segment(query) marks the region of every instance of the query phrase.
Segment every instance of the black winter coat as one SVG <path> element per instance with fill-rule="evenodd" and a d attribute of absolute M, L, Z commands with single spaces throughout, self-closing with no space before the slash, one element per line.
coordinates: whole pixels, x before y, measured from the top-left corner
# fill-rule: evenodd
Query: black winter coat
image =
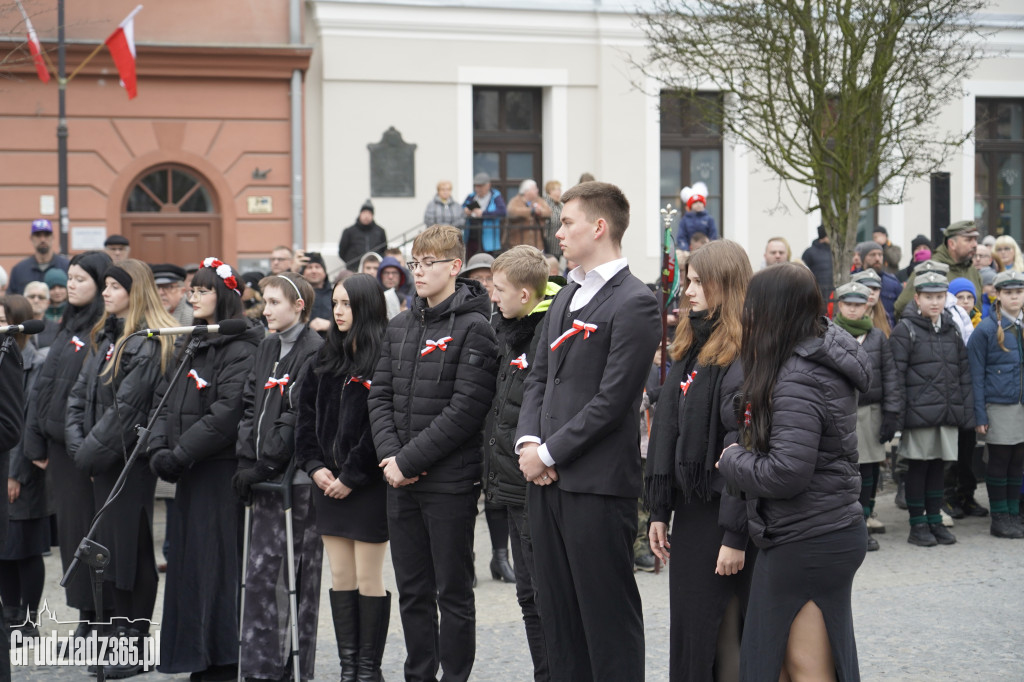
<path fill-rule="evenodd" d="M 256 349 L 266 333 L 261 326 L 251 321 L 244 334 L 233 336 L 210 336 L 202 338 L 191 365 L 191 374 L 182 373 L 175 386 L 168 386 L 174 368 L 170 368 L 157 389 L 157 398 L 169 391 L 166 404 L 154 423 L 150 449 L 151 453 L 170 451 L 175 467 L 182 472 L 200 461 L 211 459 L 234 459 L 239 426 L 243 411 L 242 395 L 246 380 L 254 364 Z"/>
<path fill-rule="evenodd" d="M 161 377 L 159 341 L 139 336 L 130 338 L 125 344 L 120 359 L 120 367 L 116 377 L 111 381 L 112 371 L 101 376 L 108 363 L 107 354 L 121 333 L 124 321 L 111 318 L 96 339 L 96 349 L 91 349 L 68 399 L 65 438 L 68 453 L 78 468 L 91 476 L 118 471 L 132 451 L 137 440 L 136 424 L 147 424 L 151 407 L 155 404 L 154 391 Z M 116 393 L 117 409 L 113 406 Z"/>
<path fill-rule="evenodd" d="M 411 310 L 404 311 L 390 321 L 370 391 L 369 404 L 374 441 L 379 461 L 393 456 L 404 476 L 413 477 L 428 472 L 414 486 L 416 490 L 451 493 L 469 492 L 478 483 L 481 475 L 481 447 L 483 424 L 495 392 L 497 353 L 495 334 L 489 323 L 490 303 L 486 290 L 476 281 L 459 278 L 453 295 L 433 308 L 428 308 L 425 300 L 417 296 Z"/>
<path fill-rule="evenodd" d="M 801 257 L 804 263 L 811 271 L 814 276 L 824 300 L 828 302 L 830 294 L 834 287 L 833 280 L 833 263 L 830 243 L 820 241 L 816 241 L 805 250 Z"/>
<path fill-rule="evenodd" d="M 360 258 L 368 252 L 373 251 L 382 257 L 387 247 L 387 236 L 385 230 L 374 221 L 367 225 L 363 225 L 357 220 L 354 224 L 343 230 L 340 237 L 338 254 L 348 270 L 356 272 Z"/>
<path fill-rule="evenodd" d="M 11 342 L 0 364 L 0 389 L 4 395 L 0 403 L 0 453 L 5 453 L 18 444 L 22 437 L 24 426 L 25 398 L 23 376 L 23 361 L 17 345 L 11 336 Z"/>
<path fill-rule="evenodd" d="M 846 528 L 862 520 L 863 511 L 859 503 L 861 484 L 858 465 L 856 426 L 856 391 L 866 391 L 871 383 L 868 355 L 852 336 L 829 322 L 824 335 L 801 341 L 779 371 L 772 396 L 772 422 L 768 453 L 753 452 L 740 445 L 728 448 L 720 459 L 719 466 L 727 484 L 746 496 L 749 534 L 759 548 L 764 548 L 807 539 Z"/>
<path fill-rule="evenodd" d="M 47 440 L 64 445 L 68 397 L 90 352 L 90 329 L 95 320 L 84 319 L 78 326 L 61 329 L 52 345 L 48 348 L 48 354 L 35 384 L 34 391 L 28 413 L 25 443 L 25 456 L 29 459 L 38 461 L 47 459 Z"/>
<path fill-rule="evenodd" d="M 515 320 L 501 319 L 497 325 L 499 353 L 497 364 L 497 382 L 494 402 L 485 422 L 484 439 L 484 455 L 487 459 L 488 470 L 484 485 L 488 502 L 513 506 L 526 506 L 526 482 L 520 469 L 515 451 L 516 433 L 524 390 L 524 381 L 530 370 L 539 340 L 536 331 L 546 312 L 540 312 Z"/>
<path fill-rule="evenodd" d="M 294 453 L 296 413 L 298 391 L 296 387 L 308 364 L 312 362 L 323 343 L 319 334 L 305 326 L 292 347 L 284 357 L 279 359 L 281 341 L 278 334 L 268 334 L 258 348 L 253 366 L 249 373 L 242 395 L 243 415 L 238 427 L 236 454 L 241 468 L 254 466 L 258 462 L 269 471 L 268 479 L 287 467 Z"/>
<path fill-rule="evenodd" d="M 13 520 L 24 520 L 41 518 L 49 515 L 45 483 L 45 471 L 34 465 L 25 455 L 24 439 L 9 452 L 8 477 L 17 480 L 21 486 L 19 497 L 9 506 L 9 517 Z M 46 359 L 48 350 L 39 350 L 29 343 L 23 351 L 24 377 L 24 394 L 29 397 L 26 412 L 31 411 L 34 397 L 34 388 Z"/>
<path fill-rule="evenodd" d="M 922 316 L 915 306 L 907 306 L 900 322 L 895 327 L 890 338 L 890 344 L 896 367 L 900 398 L 899 411 L 901 417 L 899 429 L 909 429 L 947 425 L 962 428 L 973 428 L 975 424 L 973 389 L 967 350 L 954 321 L 946 310 L 942 312 L 940 331 L 935 331 L 931 321 Z"/>
<path fill-rule="evenodd" d="M 888 339 L 880 329 L 873 328 L 867 334 L 861 345 L 868 355 L 871 366 L 871 384 L 868 390 L 860 393 L 858 399 L 858 406 L 863 406 L 881 403 L 881 407 L 884 412 L 897 413 L 901 410 L 899 387 L 895 363 Z"/>
<path fill-rule="evenodd" d="M 355 489 L 380 480 L 382 475 L 374 446 L 367 401 L 370 391 L 362 378 L 316 373 L 316 362 L 306 365 L 300 385 L 297 400 L 297 420 L 295 430 L 295 449 L 298 466 L 311 475 L 318 469 L 326 468 L 347 487 Z"/>

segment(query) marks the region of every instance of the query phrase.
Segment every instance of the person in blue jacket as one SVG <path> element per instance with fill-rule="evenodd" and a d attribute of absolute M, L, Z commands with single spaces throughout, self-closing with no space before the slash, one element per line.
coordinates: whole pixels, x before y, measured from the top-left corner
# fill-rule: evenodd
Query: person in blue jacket
<path fill-rule="evenodd" d="M 1022 368 L 1024 364 L 1024 345 L 1021 338 L 1022 310 L 1024 306 L 1024 274 L 1009 271 L 997 274 L 995 281 L 997 297 L 993 304 L 993 314 L 981 321 L 967 344 L 974 392 L 974 407 L 978 434 L 985 434 L 989 454 L 986 472 L 986 482 L 991 508 L 991 535 L 1003 538 L 1024 538 L 1020 515 L 1020 493 L 1024 469 L 1024 390 L 1022 382 Z"/>
<path fill-rule="evenodd" d="M 715 220 L 706 210 L 707 198 L 709 191 L 705 183 L 697 182 L 691 187 L 684 187 L 680 193 L 680 197 L 686 209 L 680 219 L 676 239 L 677 250 L 690 251 L 690 241 L 696 232 L 700 232 L 707 236 L 709 241 L 714 241 L 720 239 Z"/>

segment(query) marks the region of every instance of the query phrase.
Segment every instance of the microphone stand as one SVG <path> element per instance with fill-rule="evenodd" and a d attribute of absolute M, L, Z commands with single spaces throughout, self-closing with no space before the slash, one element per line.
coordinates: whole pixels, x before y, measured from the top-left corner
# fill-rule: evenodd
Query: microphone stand
<path fill-rule="evenodd" d="M 202 337 L 194 336 L 185 348 L 182 360 L 176 369 L 166 391 L 153 411 L 146 426 L 136 425 L 138 439 L 107 499 L 101 508 L 96 512 L 89 530 L 80 543 L 72 561 L 60 582 L 61 587 L 66 587 L 77 571 L 82 561 L 89 566 L 91 577 L 94 606 L 97 618 L 103 618 L 103 574 L 110 560 L 110 555 L 108 549 L 93 539 L 102 516 L 120 493 L 130 471 L 141 453 L 146 449 L 153 425 L 164 404 L 186 365 L 191 363 Z M 104 682 L 105 678 L 104 666 L 97 660 L 97 682 Z M 131 337 L 142 332 L 136 332 L 125 339 L 122 345 Z"/>
<path fill-rule="evenodd" d="M 4 336 L 2 344 L 0 344 L 0 365 L 1 365 L 6 356 L 10 353 L 10 350 L 14 340 L 14 335 L 8 334 Z"/>

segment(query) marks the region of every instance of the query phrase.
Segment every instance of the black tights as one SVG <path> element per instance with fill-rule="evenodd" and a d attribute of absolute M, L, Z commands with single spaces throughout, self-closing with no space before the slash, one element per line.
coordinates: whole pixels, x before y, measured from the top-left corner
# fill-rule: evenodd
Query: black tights
<path fill-rule="evenodd" d="M 880 472 L 880 463 L 861 464 L 859 468 L 862 479 L 862 484 L 860 496 L 860 500 L 864 513 L 865 517 L 869 517 L 873 511 L 877 490 Z"/>
<path fill-rule="evenodd" d="M 1019 513 L 1022 477 L 1024 470 L 1024 443 L 1010 445 L 988 444 L 988 462 L 986 470 L 986 482 L 992 513 L 1010 513 L 1015 515 Z"/>
<path fill-rule="evenodd" d="M 5 606 L 10 607 L 24 606 L 30 611 L 37 611 L 42 595 L 45 576 L 43 557 L 38 555 L 19 560 L 7 561 L 0 561 L 0 598 Z"/>
<path fill-rule="evenodd" d="M 508 511 L 506 507 L 492 508 L 485 506 L 485 516 L 487 523 L 492 546 L 492 550 L 507 549 L 509 542 Z"/>
<path fill-rule="evenodd" d="M 927 460 L 907 460 L 908 468 L 906 476 L 906 498 L 911 524 L 936 524 L 941 523 L 940 508 L 943 496 L 944 462 L 940 459 L 931 459 Z"/>

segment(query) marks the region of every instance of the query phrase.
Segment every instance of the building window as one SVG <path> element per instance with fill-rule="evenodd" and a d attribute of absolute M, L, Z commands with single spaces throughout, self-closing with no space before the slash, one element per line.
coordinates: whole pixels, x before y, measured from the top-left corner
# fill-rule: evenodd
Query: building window
<path fill-rule="evenodd" d="M 1008 234 L 1020 242 L 1024 236 L 1022 228 L 1022 210 L 1024 203 L 1024 99 L 982 99 L 976 99 L 975 151 L 975 218 L 986 234 L 998 236 Z"/>
<path fill-rule="evenodd" d="M 722 217 L 722 139 L 721 130 L 707 111 L 720 108 L 722 94 L 716 93 L 699 93 L 696 101 L 681 99 L 669 90 L 661 93 L 660 119 L 661 139 L 660 207 L 669 204 L 680 207 L 680 190 L 697 182 L 703 182 L 707 185 L 709 193 L 706 210 L 715 219 L 720 236 L 724 236 Z"/>
<path fill-rule="evenodd" d="M 209 213 L 215 211 L 210 193 L 201 180 L 186 170 L 176 166 L 164 166 L 151 171 L 141 178 L 129 193 L 125 210 L 129 213 Z"/>
<path fill-rule="evenodd" d="M 482 86 L 473 88 L 473 122 L 474 128 L 473 173 L 486 172 L 492 178 L 492 187 L 500 191 L 506 202 L 517 194 L 520 181 L 533 178 L 543 188 L 542 169 L 541 92 L 540 88 L 506 88 Z"/>

